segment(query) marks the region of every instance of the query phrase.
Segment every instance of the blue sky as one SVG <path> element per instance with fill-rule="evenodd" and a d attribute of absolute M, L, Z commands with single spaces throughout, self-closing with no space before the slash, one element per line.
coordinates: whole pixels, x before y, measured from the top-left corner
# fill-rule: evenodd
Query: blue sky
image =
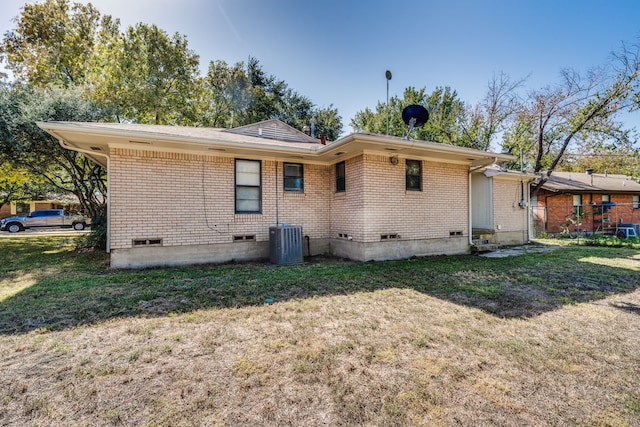
<path fill-rule="evenodd" d="M 350 121 L 356 112 L 386 99 L 385 71 L 390 70 L 393 75 L 389 88 L 390 95 L 401 95 L 405 87 L 427 88 L 428 93 L 438 86 L 451 86 L 463 101 L 473 104 L 479 101 L 486 92 L 487 83 L 494 73 L 504 72 L 515 79 L 527 77 L 524 91 L 558 83 L 561 69 L 569 67 L 581 71 L 607 62 L 612 52 L 620 49 L 622 42 L 633 43 L 640 40 L 640 0 L 496 0 L 492 1 L 454 0 L 415 0 L 411 2 L 336 0 L 93 0 L 93 4 L 102 13 L 119 18 L 124 26 L 140 22 L 153 23 L 170 33 L 179 32 L 187 36 L 191 48 L 200 55 L 201 68 L 205 71 L 210 60 L 224 60 L 231 64 L 255 56 L 266 72 L 286 81 L 289 87 L 308 97 L 319 107 L 336 106 L 343 119 L 345 132 L 351 132 Z M 0 30 L 3 34 L 14 25 L 10 20 L 17 15 L 24 1 L 4 0 L 0 17 Z"/>

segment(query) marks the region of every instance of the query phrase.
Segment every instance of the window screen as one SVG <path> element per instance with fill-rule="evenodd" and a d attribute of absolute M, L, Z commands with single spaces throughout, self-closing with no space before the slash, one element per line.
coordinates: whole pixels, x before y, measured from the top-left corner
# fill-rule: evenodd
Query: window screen
<path fill-rule="evenodd" d="M 236 160 L 235 169 L 235 209 L 236 213 L 261 213 L 261 162 L 250 160 Z"/>

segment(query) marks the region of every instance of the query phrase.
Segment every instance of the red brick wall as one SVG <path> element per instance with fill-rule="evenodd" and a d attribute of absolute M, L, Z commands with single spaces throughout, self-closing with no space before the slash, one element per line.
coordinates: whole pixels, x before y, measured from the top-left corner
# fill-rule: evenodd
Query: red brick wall
<path fill-rule="evenodd" d="M 569 231 L 585 231 L 589 232 L 612 231 L 617 223 L 640 223 L 640 210 L 633 208 L 632 194 L 609 194 L 611 202 L 617 204 L 611 207 L 606 215 L 609 221 L 610 227 L 607 227 L 607 222 L 601 222 L 602 216 L 599 212 L 599 207 L 602 203 L 602 194 L 587 193 L 582 195 L 582 209 L 584 213 L 580 226 L 574 225 L 569 225 Z M 567 218 L 575 218 L 573 214 L 573 194 L 539 194 L 538 199 L 540 207 L 546 207 L 546 231 L 552 233 L 560 233 L 563 228 L 562 224 L 567 222 Z"/>

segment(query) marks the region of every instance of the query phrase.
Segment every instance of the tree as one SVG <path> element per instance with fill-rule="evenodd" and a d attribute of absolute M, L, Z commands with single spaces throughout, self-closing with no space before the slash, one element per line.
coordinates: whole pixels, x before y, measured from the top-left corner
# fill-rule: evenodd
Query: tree
<path fill-rule="evenodd" d="M 314 110 L 313 116 L 316 122 L 315 126 L 316 128 L 315 135 L 316 137 L 322 134 L 326 134 L 329 141 L 334 141 L 339 137 L 342 131 L 342 118 L 339 114 L 337 109 L 331 105 L 328 107 L 318 108 Z"/>
<path fill-rule="evenodd" d="M 233 66 L 229 66 L 225 61 L 212 61 L 209 66 L 207 74 L 203 80 L 203 104 L 201 108 L 201 115 L 202 125 L 210 127 L 232 127 L 234 119 L 239 120 L 244 116 L 249 104 L 249 100 L 251 83 L 244 69 L 243 63 L 237 63 Z"/>
<path fill-rule="evenodd" d="M 337 138 L 342 132 L 341 119 L 336 109 L 331 106 L 327 108 L 316 108 L 310 99 L 289 88 L 285 82 L 265 73 L 256 58 L 249 58 L 248 63 L 239 62 L 232 66 L 223 61 L 211 62 L 207 73 L 202 82 L 202 95 L 200 99 L 201 111 L 200 115 L 203 125 L 217 127 L 236 127 L 269 119 L 276 118 L 298 129 L 311 125 L 312 120 L 315 120 L 316 136 L 321 133 L 327 134 L 329 140 Z"/>
<path fill-rule="evenodd" d="M 87 70 L 90 70 L 101 22 L 100 13 L 90 4 L 71 3 L 67 0 L 46 0 L 42 3 L 25 4 L 22 11 L 16 20 L 17 24 L 15 29 L 6 33 L 0 48 L 0 58 L 13 73 L 16 79 L 38 85 L 45 85 L 50 83 L 65 86 L 84 83 Z"/>
<path fill-rule="evenodd" d="M 419 139 L 434 141 L 452 145 L 460 145 L 462 135 L 461 122 L 465 109 L 465 105 L 459 98 L 457 92 L 449 87 L 437 87 L 426 99 L 425 106 L 429 112 L 429 119 L 425 125 L 417 131 Z"/>
<path fill-rule="evenodd" d="M 536 194 L 561 161 L 570 145 L 584 144 L 595 141 L 609 141 L 618 139 L 624 142 L 627 134 L 624 130 L 623 125 L 615 120 L 620 112 L 633 107 L 633 96 L 639 92 L 640 60 L 638 45 L 631 49 L 624 47 L 618 55 L 614 56 L 615 62 L 608 68 L 593 69 L 584 77 L 574 71 L 568 70 L 563 71 L 563 80 L 558 86 L 545 88 L 531 93 L 518 113 L 514 124 L 506 135 L 504 146 L 511 152 L 521 149 L 530 154 L 528 158 L 531 167 L 535 173 L 544 172 L 542 177 L 533 188 L 532 194 Z"/>
<path fill-rule="evenodd" d="M 351 124 L 357 131 L 385 134 L 387 124 L 387 113 L 389 116 L 389 134 L 397 136 L 404 136 L 408 130 L 401 118 L 401 112 L 407 105 L 416 104 L 424 106 L 429 113 L 429 119 L 425 125 L 413 132 L 413 138 L 484 150 L 489 150 L 501 133 L 505 131 L 519 106 L 519 99 L 516 92 L 525 80 L 512 81 L 505 73 L 499 73 L 489 81 L 487 94 L 477 106 L 469 106 L 460 99 L 457 92 L 449 87 L 436 87 L 432 93 L 427 96 L 425 87 L 419 90 L 412 87 L 406 88 L 402 98 L 392 97 L 389 101 L 389 106 L 379 102 L 373 112 L 368 108 L 356 114 Z"/>
<path fill-rule="evenodd" d="M 170 36 L 155 25 L 138 24 L 128 27 L 125 34 L 120 35 L 109 32 L 103 33 L 104 38 L 110 42 L 103 49 L 107 55 L 102 58 L 101 71 L 93 77 L 94 95 L 99 102 L 113 106 L 120 120 L 134 120 L 142 123 L 187 125 L 197 121 L 196 103 L 191 99 L 197 88 L 199 57 L 189 48 L 186 36 L 176 33 Z"/>
<path fill-rule="evenodd" d="M 315 117 L 332 117 L 315 108 L 310 99 L 290 89 L 284 81 L 266 73 L 255 57 L 230 67 L 223 61 L 212 62 L 205 78 L 199 74 L 199 56 L 189 48 L 186 36 L 176 33 L 171 36 L 155 25 L 138 24 L 120 32 L 120 21 L 108 15 L 103 16 L 90 4 L 71 3 L 67 0 L 45 0 L 40 4 L 26 4 L 16 21 L 16 28 L 6 34 L 0 46 L 0 58 L 14 74 L 17 80 L 41 86 L 52 84 L 64 87 L 81 86 L 85 89 L 85 95 L 112 109 L 118 121 L 126 120 L 144 123 L 207 126 L 236 126 L 273 118 L 277 118 L 299 129 L 306 125 Z M 331 135 L 340 135 L 341 124 L 332 119 L 332 123 L 317 123 Z"/>
<path fill-rule="evenodd" d="M 496 142 L 497 137 L 503 132 L 507 130 L 517 112 L 520 108 L 520 101 L 516 90 L 521 87 L 526 79 L 514 80 L 502 72 L 497 75 L 494 74 L 488 84 L 487 93 L 480 103 L 472 107 L 467 107 L 460 122 L 462 129 L 459 145 L 465 146 L 485 151 L 489 150 Z"/>
<path fill-rule="evenodd" d="M 6 204 L 14 201 L 31 200 L 39 198 L 49 190 L 49 185 L 48 187 L 41 177 L 31 174 L 24 168 L 17 168 L 11 165 L 10 161 L 4 160 L 0 157 L 0 208 Z"/>
<path fill-rule="evenodd" d="M 459 99 L 456 91 L 448 87 L 437 87 L 430 95 L 426 95 L 426 87 L 418 90 L 413 87 L 407 87 L 404 92 L 402 98 L 392 96 L 389 101 L 388 112 L 385 103 L 378 102 L 375 111 L 368 109 L 357 113 L 350 123 L 356 131 L 385 134 L 387 126 L 387 113 L 389 117 L 389 135 L 404 136 L 407 131 L 407 127 L 402 120 L 402 110 L 409 105 L 415 104 L 424 106 L 429 113 L 429 119 L 425 125 L 414 130 L 413 135 L 415 139 L 432 141 L 449 144 L 456 144 L 460 141 L 461 131 L 460 122 L 465 107 L 463 102 Z"/>
<path fill-rule="evenodd" d="M 592 169 L 597 173 L 605 174 L 610 173 L 623 174 L 632 177 L 636 179 L 640 179 L 640 150 L 629 143 L 624 145 L 616 145 L 616 148 L 611 147 L 604 149 L 590 149 L 571 152 L 566 154 L 559 164 L 558 169 L 563 171 L 584 173 L 585 170 Z"/>
<path fill-rule="evenodd" d="M 39 177 L 41 181 L 60 192 L 74 194 L 78 199 L 83 211 L 95 220 L 104 215 L 104 205 L 106 198 L 106 170 L 80 153 L 62 148 L 57 140 L 37 127 L 35 122 L 46 120 L 73 121 L 97 121 L 110 114 L 83 97 L 80 89 L 46 88 L 36 88 L 16 83 L 8 87 L 4 87 L 0 99 L 0 154 L 11 163 L 11 167 Z"/>

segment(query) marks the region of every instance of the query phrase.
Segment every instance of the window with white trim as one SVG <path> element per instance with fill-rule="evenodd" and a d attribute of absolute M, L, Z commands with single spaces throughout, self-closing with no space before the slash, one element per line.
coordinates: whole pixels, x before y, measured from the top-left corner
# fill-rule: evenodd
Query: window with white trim
<path fill-rule="evenodd" d="M 573 213 L 575 217 L 580 217 L 582 214 L 582 195 L 576 194 L 574 195 L 573 196 Z"/>
<path fill-rule="evenodd" d="M 235 212 L 240 214 L 245 213 L 261 213 L 261 161 L 245 160 L 236 159 L 235 164 Z"/>

